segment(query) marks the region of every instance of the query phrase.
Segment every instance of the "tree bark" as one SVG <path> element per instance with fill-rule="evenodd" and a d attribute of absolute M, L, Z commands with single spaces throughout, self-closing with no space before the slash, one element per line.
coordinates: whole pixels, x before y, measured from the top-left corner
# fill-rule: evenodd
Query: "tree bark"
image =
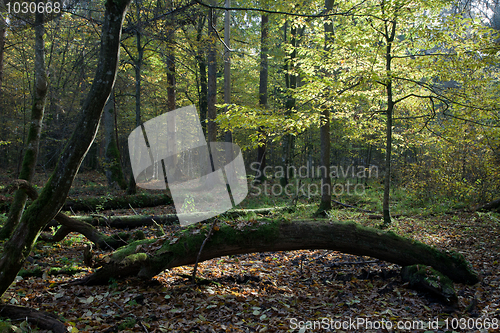
<path fill-rule="evenodd" d="M 110 197 L 93 197 L 78 199 L 68 199 L 63 207 L 63 210 L 68 211 L 95 212 L 100 210 L 121 209 L 130 209 L 130 205 L 134 208 L 154 207 L 162 205 L 169 205 L 173 203 L 171 197 L 166 194 L 140 194 L 136 195 L 128 195 L 109 198 Z"/>
<path fill-rule="evenodd" d="M 169 21 L 166 33 L 167 35 L 166 42 L 167 40 L 168 50 L 166 59 L 167 65 L 167 98 L 168 110 L 171 111 L 176 109 L 176 81 L 175 74 L 176 76 L 175 55 L 175 28 L 174 26 L 175 22 L 173 17 Z M 172 0 L 167 1 L 167 6 L 169 10 L 173 10 L 174 6 Z"/>
<path fill-rule="evenodd" d="M 231 104 L 231 68 L 230 29 L 230 23 L 231 15 L 229 10 L 225 10 L 224 33 L 224 41 L 225 45 L 224 54 L 224 104 Z M 225 133 L 225 142 L 232 143 L 232 133 L 229 129 Z M 232 161 L 233 159 L 232 152 L 229 148 L 226 151 L 226 161 Z M 231 7 L 230 0 L 225 0 L 225 7 L 227 8 Z M 227 105 L 225 108 L 225 112 L 229 111 Z"/>
<path fill-rule="evenodd" d="M 1 18 L 0 16 L 0 114 L 3 114 L 3 85 L 4 63 L 4 56 L 5 40 L 7 28 L 6 27 L 6 23 L 2 16 Z"/>
<path fill-rule="evenodd" d="M 3 295 L 14 280 L 44 226 L 53 219 L 64 203 L 74 178 L 84 157 L 96 135 L 103 108 L 109 96 L 114 84 L 119 60 L 120 43 L 123 19 L 130 0 L 107 0 L 105 5 L 106 9 L 102 29 L 100 54 L 95 76 L 91 87 L 76 124 L 76 129 L 64 149 L 54 171 L 39 196 L 26 210 L 23 214 L 20 222 L 10 238 L 4 245 L 4 250 L 0 259 L 0 295 Z"/>
<path fill-rule="evenodd" d="M 90 224 L 94 226 L 105 226 L 111 228 L 125 229 L 126 228 L 135 228 L 143 226 L 168 225 L 179 225 L 179 218 L 177 214 L 166 214 L 164 215 L 151 216 L 147 215 L 117 216 L 110 216 L 108 217 L 99 215 L 85 216 L 71 216 L 71 219 Z M 293 211 L 293 207 L 275 207 L 271 208 L 247 209 L 235 209 L 224 213 L 224 217 L 236 218 L 237 217 L 252 215 L 267 215 L 276 213 Z"/>
<path fill-rule="evenodd" d="M 136 15 L 137 23 L 136 36 L 136 40 L 137 58 L 133 59 L 135 71 L 135 109 L 136 127 L 141 126 L 141 84 L 142 80 L 141 76 L 142 66 L 143 61 L 144 49 L 141 43 L 141 38 L 142 34 L 141 29 L 141 12 L 140 3 L 136 0 Z M 127 194 L 136 194 L 137 192 L 136 183 L 133 174 L 130 174 L 129 182 L 127 190 Z"/>
<path fill-rule="evenodd" d="M 45 48 L 43 36 L 45 32 L 43 23 L 44 19 L 43 13 L 37 13 L 35 23 L 35 82 L 34 101 L 31 112 L 31 120 L 25 150 L 24 157 L 21 168 L 19 178 L 31 182 L 34 176 L 39 150 L 39 144 L 47 96 L 48 83 L 45 66 Z M 9 214 L 6 223 L 0 231 L 0 239 L 6 239 L 11 235 L 14 229 L 19 223 L 25 207 L 27 199 L 27 195 L 21 190 L 17 190 L 14 196 L 14 199 L 10 207 Z M 3 56 L 3 44 L 2 46 L 2 58 Z"/>
<path fill-rule="evenodd" d="M 285 69 L 285 82 L 286 86 L 285 111 L 287 118 L 291 115 L 296 106 L 296 100 L 293 96 L 293 90 L 295 90 L 297 86 L 297 78 L 295 74 L 290 72 L 294 70 L 294 63 L 296 58 L 297 34 L 297 27 L 292 26 L 290 30 L 290 45 L 292 50 L 285 60 L 284 71 Z M 283 180 L 282 178 L 282 186 L 288 185 L 290 175 L 288 171 L 290 165 L 291 167 L 293 162 L 294 139 L 295 137 L 290 133 L 286 133 L 283 138 L 284 158 L 283 156 L 285 175 Z M 284 37 L 285 43 L 287 40 L 286 36 L 288 28 L 288 22 L 286 22 L 284 28 L 285 33 Z"/>
<path fill-rule="evenodd" d="M 206 124 L 207 116 L 208 89 L 207 84 L 207 68 L 204 43 L 202 41 L 203 28 L 205 24 L 206 18 L 202 16 L 199 20 L 197 27 L 197 35 L 198 49 L 195 58 L 197 62 L 199 71 L 199 108 L 201 125 L 205 135 L 207 134 L 207 128 Z"/>
<path fill-rule="evenodd" d="M 305 249 L 328 249 L 356 255 L 369 256 L 405 266 L 419 263 L 433 267 L 457 282 L 472 284 L 478 282 L 478 276 L 460 254 L 443 252 L 414 240 L 404 238 L 393 233 L 362 226 L 353 222 L 309 221 L 255 223 L 244 228 L 222 224 L 205 245 L 200 257 L 200 261 L 216 258 L 220 256 L 273 251 L 287 251 Z M 137 276 L 144 279 L 150 279 L 164 270 L 174 267 L 193 264 L 196 260 L 201 245 L 205 239 L 204 233 L 191 229 L 181 231 L 170 239 L 146 240 L 135 242 L 112 255 L 109 262 L 93 274 L 77 282 L 79 284 L 105 284 L 112 278 L 121 278 L 131 276 Z"/>
<path fill-rule="evenodd" d="M 103 113 L 103 119 L 105 135 L 105 174 L 110 188 L 115 188 L 126 189 L 127 185 L 122 171 L 120 155 L 115 133 L 115 106 L 113 92 L 109 98 L 105 106 Z"/>
<path fill-rule="evenodd" d="M 391 173 L 391 162 L 392 140 L 392 121 L 394 108 L 394 104 L 392 88 L 392 80 L 391 65 L 393 56 L 392 55 L 392 44 L 394 40 L 396 31 L 396 21 L 395 21 L 385 23 L 386 52 L 386 87 L 387 101 L 386 118 L 387 116 L 386 125 L 386 143 L 385 166 L 384 192 L 383 203 L 383 224 L 387 225 L 391 223 L 390 208 L 390 195 Z"/>
<path fill-rule="evenodd" d="M 264 109 L 268 109 L 268 56 L 269 48 L 268 50 L 269 28 L 269 15 L 265 14 L 261 14 L 261 41 L 260 64 L 259 89 L 259 106 Z M 267 138 L 262 126 L 259 130 L 260 139 L 257 154 L 258 171 L 258 176 L 255 181 L 259 183 L 265 180 L 264 168 L 266 167 L 266 158 Z"/>
<path fill-rule="evenodd" d="M 92 197 L 76 199 L 72 198 L 67 199 L 61 210 L 65 211 L 84 212 L 97 212 L 101 210 L 122 209 L 130 209 L 130 205 L 134 208 L 154 207 L 162 205 L 169 205 L 173 203 L 172 198 L 167 194 L 147 194 L 130 195 L 126 195 L 113 197 L 102 196 L 104 197 Z M 6 210 L 11 206 L 8 204 L 2 204 L 0 207 L 0 212 Z"/>
<path fill-rule="evenodd" d="M 330 141 L 330 110 L 328 106 L 324 106 L 322 109 L 320 119 L 320 148 L 321 152 L 320 161 L 320 166 L 322 170 L 321 179 L 321 199 L 319 207 L 315 215 L 321 215 L 325 216 L 327 211 L 331 210 L 332 206 L 331 186 L 330 169 L 330 150 L 331 146 Z M 332 42 L 334 30 L 333 29 L 333 22 L 325 22 L 324 26 L 325 40 L 324 48 L 327 52 L 330 48 L 330 43 Z M 325 11 L 330 12 L 333 8 L 333 0 L 325 0 Z"/>
<path fill-rule="evenodd" d="M 217 18 L 215 11 L 211 9 L 209 13 L 208 26 L 208 37 L 209 41 L 207 63 L 208 61 L 208 76 L 207 99 L 207 142 L 216 142 L 217 130 L 215 120 L 217 113 L 216 107 L 217 99 L 217 56 L 216 58 L 217 49 L 216 45 L 217 37 L 215 29 Z M 215 6 L 216 4 L 215 0 L 211 0 L 211 5 Z"/>

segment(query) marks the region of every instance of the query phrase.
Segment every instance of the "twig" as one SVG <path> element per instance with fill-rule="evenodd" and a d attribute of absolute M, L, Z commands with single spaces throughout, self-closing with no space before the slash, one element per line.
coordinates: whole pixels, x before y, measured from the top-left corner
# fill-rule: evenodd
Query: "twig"
<path fill-rule="evenodd" d="M 141 319 L 139 322 L 146 333 L 150 333 L 149 332 L 146 327 L 142 321 Z"/>
<path fill-rule="evenodd" d="M 202 251 L 207 241 L 211 235 L 214 228 L 218 220 L 215 218 L 209 231 L 201 246 L 196 259 L 193 270 L 192 279 L 192 281 L 195 285 L 196 281 L 196 275 L 198 264 L 201 254 Z"/>

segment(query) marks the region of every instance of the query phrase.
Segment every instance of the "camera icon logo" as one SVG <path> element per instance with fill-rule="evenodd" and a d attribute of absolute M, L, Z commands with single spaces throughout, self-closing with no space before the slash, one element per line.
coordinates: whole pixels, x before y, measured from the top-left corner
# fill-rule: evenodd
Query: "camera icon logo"
<path fill-rule="evenodd" d="M 225 212 L 241 202 L 248 194 L 245 166 L 240 148 L 236 144 L 224 142 L 213 142 L 207 143 L 202 130 L 196 108 L 192 105 L 165 113 L 146 122 L 132 131 L 128 138 L 128 145 L 133 174 L 137 186 L 147 189 L 162 190 L 166 189 L 168 184 L 180 223 L 184 226 L 205 220 Z"/>

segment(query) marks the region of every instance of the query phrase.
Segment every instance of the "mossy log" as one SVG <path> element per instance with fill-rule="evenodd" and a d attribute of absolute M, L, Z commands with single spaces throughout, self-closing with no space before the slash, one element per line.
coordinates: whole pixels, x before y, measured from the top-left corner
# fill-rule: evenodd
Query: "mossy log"
<path fill-rule="evenodd" d="M 357 255 L 369 256 L 404 266 L 419 264 L 431 266 L 450 277 L 453 281 L 473 284 L 478 281 L 478 277 L 461 254 L 443 252 L 417 241 L 399 236 L 394 233 L 372 228 L 364 227 L 354 222 L 310 221 L 276 221 L 270 222 L 256 221 L 255 223 L 237 224 L 221 224 L 206 244 L 200 258 L 200 262 L 222 256 L 260 252 L 308 249 L 323 249 L 334 250 Z M 111 255 L 109 262 L 91 275 L 74 283 L 83 284 L 107 284 L 110 278 L 119 278 L 131 276 L 137 276 L 144 279 L 149 279 L 166 269 L 195 263 L 198 252 L 208 230 L 208 226 L 197 224 L 188 227 L 169 237 L 165 237 L 155 240 L 148 239 L 134 242 Z"/>
<path fill-rule="evenodd" d="M 98 197 L 76 198 L 68 198 L 62 208 L 62 211 L 87 212 L 95 212 L 101 210 L 124 209 L 130 209 L 130 205 L 134 208 L 154 207 L 164 205 L 171 205 L 173 202 L 170 196 L 166 194 L 137 194 L 135 195 L 127 195 L 115 197 L 103 196 Z M 11 205 L 11 200 L 0 202 L 0 212 L 4 212 L 9 210 Z"/>
<path fill-rule="evenodd" d="M 127 195 L 112 197 L 105 196 L 82 198 L 78 199 L 68 198 L 62 209 L 64 211 L 74 211 L 89 212 L 101 210 L 120 209 L 128 209 L 131 207 L 136 208 L 153 207 L 163 205 L 169 205 L 173 203 L 172 198 L 168 195 L 164 193 L 159 194 L 145 194 Z"/>
<path fill-rule="evenodd" d="M 166 214 L 164 215 L 149 216 L 147 215 L 117 216 L 91 215 L 93 216 L 71 216 L 72 219 L 87 223 L 96 226 L 106 226 L 106 227 L 123 229 L 130 228 L 130 229 L 145 226 L 152 226 L 157 224 L 164 225 L 174 225 L 179 224 L 179 218 L 177 214 Z M 234 218 L 251 215 L 268 215 L 292 210 L 294 208 L 286 207 L 275 207 L 271 208 L 249 209 L 237 209 L 226 212 L 220 216 L 224 218 Z"/>
<path fill-rule="evenodd" d="M 40 239 L 51 242 L 56 242 L 65 238 L 65 236 L 74 231 L 83 234 L 88 239 L 98 246 L 103 249 L 109 249 L 113 250 L 126 244 L 131 235 L 126 233 L 121 233 L 117 235 L 109 236 L 102 234 L 95 228 L 91 224 L 71 218 L 60 211 L 54 218 L 57 222 L 61 224 L 62 226 L 55 235 L 51 237 L 44 236 Z M 24 190 L 29 197 L 33 200 L 38 199 L 38 194 L 35 188 L 28 182 L 24 180 L 19 179 L 12 183 L 16 187 Z"/>

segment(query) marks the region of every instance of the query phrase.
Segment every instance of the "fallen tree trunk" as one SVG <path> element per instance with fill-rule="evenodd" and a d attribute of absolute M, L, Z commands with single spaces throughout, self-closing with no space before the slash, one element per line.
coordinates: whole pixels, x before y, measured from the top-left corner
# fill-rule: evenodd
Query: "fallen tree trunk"
<path fill-rule="evenodd" d="M 472 284 L 478 282 L 478 276 L 460 254 L 442 252 L 425 244 L 377 229 L 365 227 L 353 222 L 310 221 L 278 222 L 258 222 L 245 225 L 223 223 L 206 244 L 199 261 L 212 259 L 220 256 L 273 251 L 284 251 L 306 249 L 329 249 L 357 255 L 368 256 L 406 266 L 416 264 L 428 265 L 447 275 L 454 281 Z M 197 255 L 208 228 L 197 224 L 184 229 L 170 238 L 165 237 L 160 239 L 136 241 L 116 252 L 112 255 L 109 262 L 93 274 L 74 283 L 81 284 L 107 284 L 110 278 L 133 276 L 149 279 L 169 268 L 192 264 L 196 261 Z"/>
<path fill-rule="evenodd" d="M 34 324 L 40 328 L 50 330 L 55 333 L 63 333 L 68 332 L 68 328 L 53 315 L 48 313 L 29 308 L 19 306 L 9 305 L 0 305 L 0 317 L 5 317 L 9 318 L 26 320 L 30 323 Z"/>
<path fill-rule="evenodd" d="M 113 197 L 103 196 L 97 197 L 77 198 L 68 198 L 61 210 L 63 211 L 84 212 L 95 212 L 101 210 L 124 209 L 130 209 L 130 205 L 134 208 L 154 207 L 162 205 L 168 205 L 173 204 L 171 197 L 166 194 L 139 194 L 135 195 L 128 195 Z M 0 202 L 0 212 L 7 211 L 10 209 L 11 201 L 5 200 L 7 201 Z"/>
<path fill-rule="evenodd" d="M 496 210 L 497 212 L 500 211 L 500 199 L 498 199 L 493 201 L 478 207 L 474 210 L 479 211 L 489 211 Z"/>
<path fill-rule="evenodd" d="M 154 207 L 156 206 L 173 204 L 172 198 L 166 194 L 162 193 L 163 194 L 146 194 L 128 195 L 113 197 L 101 196 L 103 197 L 92 197 L 75 199 L 71 198 L 67 199 L 62 209 L 64 211 L 74 211 L 89 212 L 101 210 L 120 209 L 129 209 L 131 205 L 134 208 Z"/>
<path fill-rule="evenodd" d="M 71 232 L 77 232 L 82 234 L 89 240 L 101 248 L 114 250 L 119 247 L 126 245 L 127 241 L 130 237 L 130 234 L 123 233 L 117 234 L 119 235 L 108 236 L 101 233 L 95 228 L 92 225 L 82 221 L 74 219 L 60 212 L 53 218 L 62 225 L 61 229 L 52 237 L 42 237 L 43 240 L 51 242 L 56 242 L 62 240 Z M 36 200 L 38 197 L 38 193 L 34 187 L 30 183 L 25 180 L 19 179 L 13 182 L 12 186 L 22 189 L 32 200 Z"/>
<path fill-rule="evenodd" d="M 177 214 L 166 214 L 164 215 L 151 216 L 145 215 L 117 216 L 91 215 L 92 216 L 71 216 L 72 219 L 87 223 L 96 226 L 106 226 L 106 227 L 123 229 L 128 228 L 135 228 L 143 226 L 152 226 L 157 224 L 164 225 L 170 225 L 179 224 L 179 219 Z M 224 218 L 235 218 L 251 214 L 260 215 L 268 215 L 292 210 L 295 208 L 287 207 L 274 207 L 272 208 L 248 209 L 239 209 L 228 211 L 220 216 Z"/>

